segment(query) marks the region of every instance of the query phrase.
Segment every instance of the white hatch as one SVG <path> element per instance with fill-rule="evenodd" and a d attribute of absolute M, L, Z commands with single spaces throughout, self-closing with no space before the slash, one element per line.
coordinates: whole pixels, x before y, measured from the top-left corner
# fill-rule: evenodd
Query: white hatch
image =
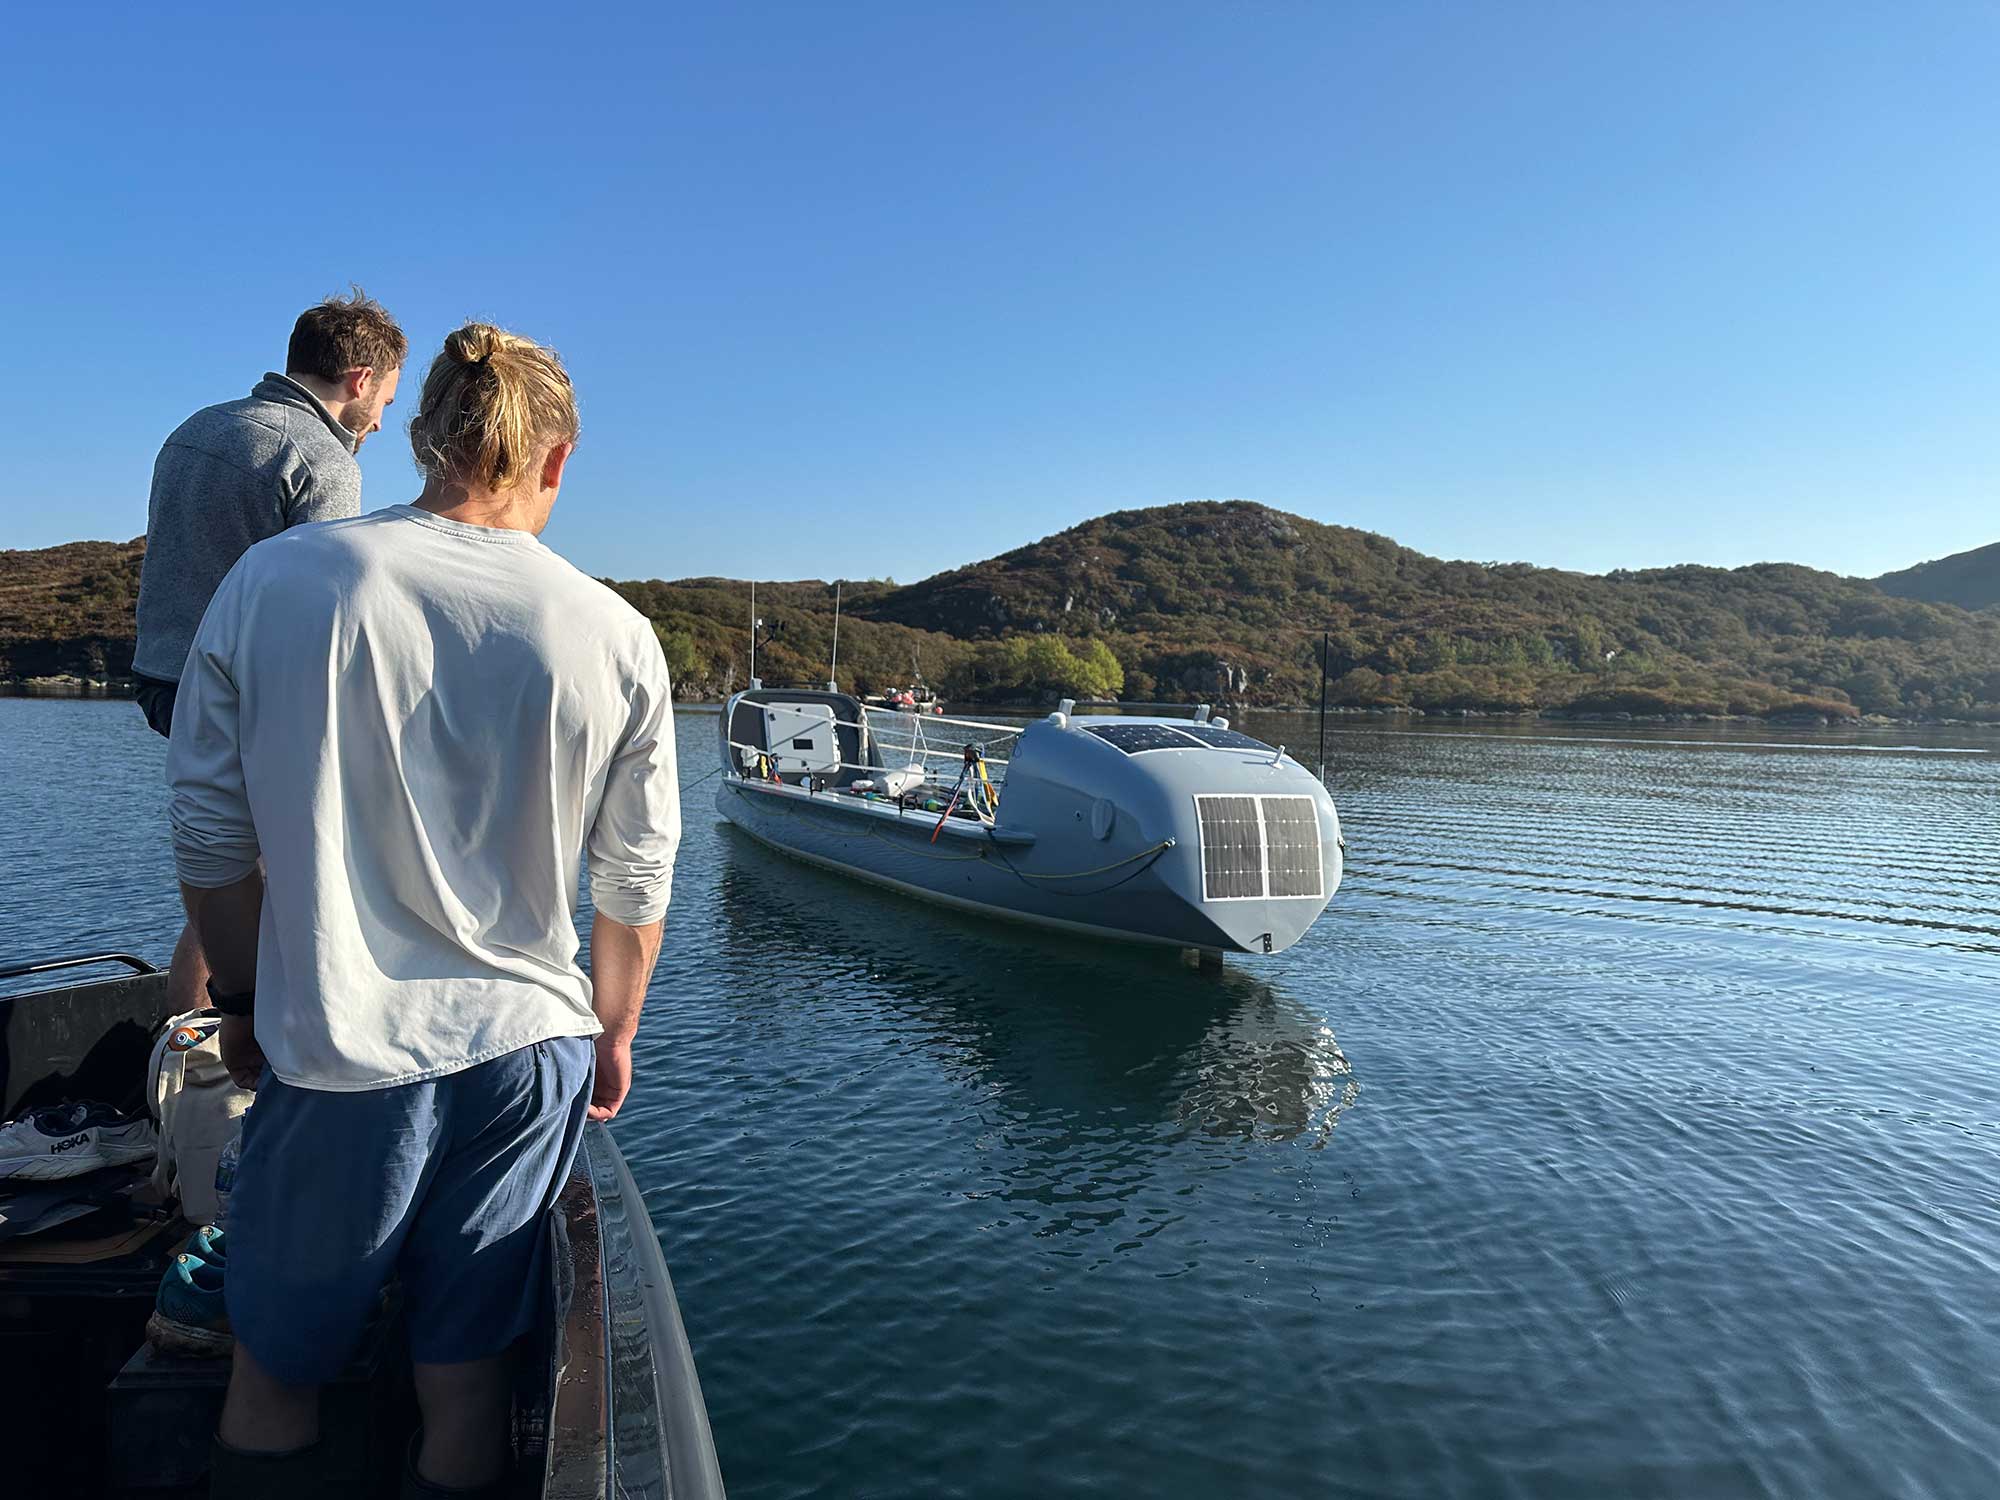
<path fill-rule="evenodd" d="M 778 775 L 809 773 L 834 774 L 841 768 L 835 710 L 829 704 L 772 702 L 763 706 L 765 741 Z"/>

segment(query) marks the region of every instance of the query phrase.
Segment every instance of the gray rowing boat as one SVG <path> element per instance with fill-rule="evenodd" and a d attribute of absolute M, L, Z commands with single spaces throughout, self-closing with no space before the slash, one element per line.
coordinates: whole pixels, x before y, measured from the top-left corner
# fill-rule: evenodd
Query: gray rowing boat
<path fill-rule="evenodd" d="M 816 865 L 965 911 L 1102 937 L 1216 954 L 1279 952 L 1299 939 L 1328 905 L 1341 880 L 1343 846 L 1336 807 L 1318 777 L 1283 751 L 1240 732 L 1202 707 L 1186 718 L 1078 715 L 1071 704 L 1025 726 L 871 709 L 853 694 L 754 685 L 729 699 L 720 721 L 721 778 L 715 800 L 722 816 L 761 842 Z"/>

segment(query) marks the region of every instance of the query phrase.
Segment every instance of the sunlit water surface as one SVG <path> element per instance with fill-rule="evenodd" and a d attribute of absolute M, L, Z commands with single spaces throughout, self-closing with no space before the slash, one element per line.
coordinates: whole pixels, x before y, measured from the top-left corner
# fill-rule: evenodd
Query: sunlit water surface
<path fill-rule="evenodd" d="M 1328 738 L 1351 863 L 1338 901 L 1299 947 L 1204 978 L 1148 954 L 1030 935 L 854 888 L 753 846 L 712 817 L 713 718 L 681 717 L 688 822 L 665 953 L 647 1012 L 637 1091 L 617 1126 L 672 1262 L 732 1496 L 1849 1496 L 2000 1494 L 2000 1097 L 1994 1017 L 2000 969 L 2000 760 L 1978 736 L 1899 731 L 1837 739 L 1745 731 L 1341 726 Z M 162 750 L 130 704 L 0 701 L 0 953 L 129 946 L 164 962 L 177 920 L 163 827 Z M 1246 727 L 1309 748 L 1311 719 L 1269 719 Z"/>

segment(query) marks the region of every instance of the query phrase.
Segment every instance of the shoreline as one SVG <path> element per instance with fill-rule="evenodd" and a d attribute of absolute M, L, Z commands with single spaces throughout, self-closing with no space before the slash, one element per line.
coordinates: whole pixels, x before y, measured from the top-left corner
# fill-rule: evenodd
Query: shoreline
<path fill-rule="evenodd" d="M 1324 710 L 1329 718 L 1480 720 L 1523 723 L 1540 722 L 1592 724 L 1755 724 L 1812 729 L 1957 728 L 2000 732 L 2000 724 L 1991 720 L 1860 715 L 1852 718 L 1795 712 L 1766 715 L 1717 714 L 1689 711 L 1640 714 L 1623 711 L 1572 711 L 1561 708 L 1531 710 L 1330 705 Z M 136 681 L 129 677 L 88 678 L 62 675 L 0 681 L 0 698 L 131 700 L 136 694 Z M 1229 704 L 1216 706 L 1227 715 L 1274 714 L 1317 717 L 1318 705 L 1255 705 Z M 1039 715 L 1051 710 L 1049 703 L 991 703 L 957 705 L 973 713 Z M 699 711 L 720 711 L 722 699 L 677 699 L 675 707 Z M 1118 704 L 1083 704 L 1087 708 L 1116 709 Z"/>

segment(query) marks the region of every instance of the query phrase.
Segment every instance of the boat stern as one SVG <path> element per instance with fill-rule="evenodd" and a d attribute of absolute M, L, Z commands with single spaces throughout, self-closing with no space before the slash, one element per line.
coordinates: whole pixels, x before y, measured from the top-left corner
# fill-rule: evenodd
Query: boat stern
<path fill-rule="evenodd" d="M 1258 954 L 1280 952 L 1300 939 L 1331 901 L 1344 872 L 1342 835 L 1336 805 L 1318 778 L 1281 750 L 1217 723 L 1057 715 L 1023 733 L 1002 803 L 1002 826 L 1018 817 L 1021 826 L 1070 830 L 1073 847 L 1084 829 L 1099 850 L 1131 852 L 1167 845 L 1145 872 L 1163 939 L 1192 947 Z"/>

